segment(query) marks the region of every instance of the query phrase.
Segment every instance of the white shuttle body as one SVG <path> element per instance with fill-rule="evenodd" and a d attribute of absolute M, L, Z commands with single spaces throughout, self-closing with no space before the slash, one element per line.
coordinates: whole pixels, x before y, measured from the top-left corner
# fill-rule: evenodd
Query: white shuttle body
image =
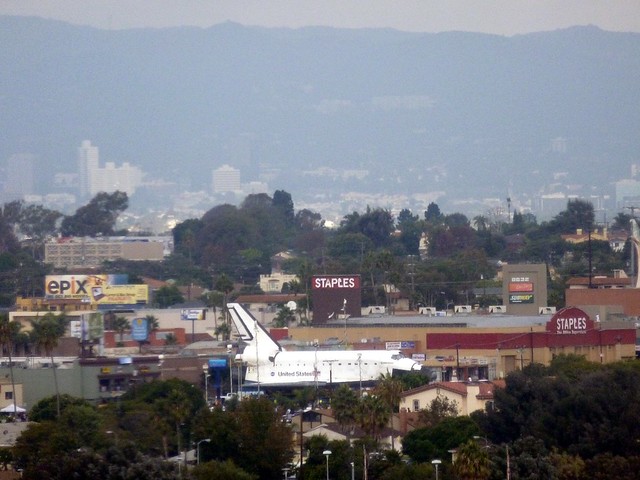
<path fill-rule="evenodd" d="M 229 303 L 227 307 L 239 336 L 246 344 L 243 351 L 236 356 L 236 360 L 246 364 L 245 383 L 253 383 L 265 387 L 278 387 L 349 383 L 360 384 L 377 380 L 383 374 L 398 372 L 421 371 L 421 364 L 404 356 L 399 350 L 334 350 L 286 351 L 247 310 L 237 303 Z"/>

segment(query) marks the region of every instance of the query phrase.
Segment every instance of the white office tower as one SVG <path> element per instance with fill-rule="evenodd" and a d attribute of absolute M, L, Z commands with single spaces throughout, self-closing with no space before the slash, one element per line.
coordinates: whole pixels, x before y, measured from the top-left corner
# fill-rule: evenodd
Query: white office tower
<path fill-rule="evenodd" d="M 116 191 L 120 191 L 124 192 L 130 197 L 135 193 L 136 189 L 142 182 L 143 173 L 138 167 L 130 165 L 128 162 L 124 162 L 121 167 L 116 167 L 115 163 L 106 161 L 105 168 L 95 168 L 95 173 L 91 178 L 89 192 L 92 197 L 101 192 L 112 193 Z"/>
<path fill-rule="evenodd" d="M 99 154 L 98 147 L 92 146 L 90 140 L 83 140 L 78 150 L 79 189 L 81 198 L 87 196 L 90 192 L 91 179 L 94 177 L 99 166 Z"/>
<path fill-rule="evenodd" d="M 99 154 L 98 147 L 92 146 L 90 140 L 84 140 L 78 150 L 79 181 L 80 187 L 80 195 L 85 198 L 89 196 L 93 197 L 100 192 L 112 193 L 116 191 L 124 191 L 129 197 L 133 195 L 142 182 L 143 173 L 140 168 L 125 162 L 121 166 L 117 167 L 114 162 L 106 162 L 105 167 L 101 168 L 99 165 Z"/>
<path fill-rule="evenodd" d="M 212 176 L 213 190 L 214 194 L 219 193 L 236 192 L 241 190 L 240 175 L 240 171 L 226 164 L 217 169 L 213 170 Z"/>

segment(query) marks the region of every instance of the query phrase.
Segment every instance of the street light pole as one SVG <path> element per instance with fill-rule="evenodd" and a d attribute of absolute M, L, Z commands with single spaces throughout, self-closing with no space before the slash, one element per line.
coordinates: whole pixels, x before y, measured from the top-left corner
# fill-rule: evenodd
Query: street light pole
<path fill-rule="evenodd" d="M 355 480 L 355 466 L 354 462 L 350 462 L 351 470 L 351 480 Z"/>
<path fill-rule="evenodd" d="M 233 373 L 232 366 L 233 368 L 232 359 L 232 344 L 228 344 L 227 347 L 227 351 L 229 362 L 230 387 L 229 393 L 232 394 L 233 392 Z"/>
<path fill-rule="evenodd" d="M 204 375 L 205 383 L 205 402 L 207 406 L 207 408 L 209 407 L 208 396 L 208 365 L 203 363 L 202 367 Z"/>
<path fill-rule="evenodd" d="M 326 459 L 326 480 L 329 480 L 329 456 L 333 453 L 329 450 L 325 450 L 324 452 L 323 450 L 323 455 L 325 455 Z"/>
<path fill-rule="evenodd" d="M 200 444 L 204 442 L 210 443 L 209 442 L 211 441 L 210 438 L 206 438 L 197 442 L 197 447 L 196 451 L 197 455 L 197 464 L 200 464 Z"/>
<path fill-rule="evenodd" d="M 435 480 L 438 480 L 438 470 L 440 463 L 441 465 L 441 460 L 437 459 L 433 459 L 431 463 L 434 465 L 435 469 Z"/>
<path fill-rule="evenodd" d="M 484 442 L 486 450 L 487 449 L 489 448 L 489 440 L 485 437 L 477 435 L 475 435 L 472 437 L 476 440 L 480 440 L 481 438 Z"/>

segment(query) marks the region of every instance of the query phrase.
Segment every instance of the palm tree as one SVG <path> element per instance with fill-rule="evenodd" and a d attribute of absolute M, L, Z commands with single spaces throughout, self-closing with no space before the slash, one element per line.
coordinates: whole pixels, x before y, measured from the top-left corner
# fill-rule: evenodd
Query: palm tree
<path fill-rule="evenodd" d="M 358 404 L 358 412 L 357 412 L 359 424 L 366 434 L 370 436 L 377 443 L 379 431 L 387 424 L 389 417 L 389 412 L 384 402 L 380 397 L 373 395 L 369 395 L 361 398 Z"/>
<path fill-rule="evenodd" d="M 119 316 L 115 319 L 113 327 L 118 333 L 120 337 L 120 344 L 124 343 L 123 342 L 123 337 L 125 331 L 131 328 L 129 320 L 125 317 Z"/>
<path fill-rule="evenodd" d="M 215 289 L 223 293 L 223 303 L 222 307 L 224 316 L 225 323 L 229 324 L 230 323 L 227 311 L 227 307 L 228 297 L 231 292 L 233 292 L 234 288 L 233 282 L 225 274 L 221 274 L 215 284 Z"/>
<path fill-rule="evenodd" d="M 168 422 L 172 422 L 175 427 L 179 455 L 182 451 L 181 442 L 182 437 L 181 430 L 181 425 L 183 425 L 189 414 L 188 397 L 184 391 L 174 388 L 172 388 L 167 397 L 157 403 L 157 405 L 162 416 Z M 185 453 L 185 463 L 186 461 L 186 451 Z"/>
<path fill-rule="evenodd" d="M 12 356 L 14 345 L 16 339 L 22 326 L 19 322 L 13 321 L 9 321 L 9 316 L 3 312 L 0 316 L 0 345 L 5 352 L 6 350 L 9 361 L 10 374 L 14 409 L 14 421 L 15 421 L 17 410 L 17 404 L 14 375 Z"/>
<path fill-rule="evenodd" d="M 343 431 L 348 430 L 352 430 L 353 425 L 356 423 L 358 400 L 358 395 L 350 388 L 346 385 L 343 384 L 336 390 L 331 399 L 331 408 L 335 419 L 341 427 Z"/>
<path fill-rule="evenodd" d="M 63 336 L 66 330 L 67 320 L 65 314 L 57 315 L 51 313 L 47 313 L 41 319 L 32 321 L 34 339 L 37 348 L 42 348 L 50 358 L 51 362 L 51 367 L 53 372 L 56 395 L 57 416 L 60 417 L 60 396 L 56 370 L 53 355 L 53 350 L 58 344 L 59 339 Z"/>
<path fill-rule="evenodd" d="M 214 321 L 214 328 L 218 326 L 218 321 L 217 308 L 221 308 L 223 306 L 224 298 L 224 293 L 217 291 L 210 291 L 202 296 L 201 300 L 205 302 L 208 307 L 212 309 Z"/>
<path fill-rule="evenodd" d="M 228 340 L 230 337 L 231 329 L 229 325 L 224 323 L 219 325 L 215 328 L 214 333 L 217 341 L 220 335 L 222 335 L 222 340 Z"/>
<path fill-rule="evenodd" d="M 293 311 L 287 306 L 283 305 L 277 313 L 274 319 L 274 325 L 278 327 L 287 327 L 291 321 L 295 321 L 295 315 Z"/>
<path fill-rule="evenodd" d="M 153 332 L 154 332 L 159 329 L 159 319 L 155 316 L 151 314 L 149 314 L 144 317 L 147 321 L 147 330 L 150 337 Z"/>
<path fill-rule="evenodd" d="M 472 439 L 460 446 L 458 450 L 456 460 L 453 466 L 457 476 L 461 480 L 487 480 L 491 474 L 490 462 L 488 452 L 479 445 L 476 441 Z"/>
<path fill-rule="evenodd" d="M 393 428 L 393 417 L 398 409 L 403 389 L 402 383 L 398 379 L 393 377 L 389 372 L 380 376 L 376 389 L 376 395 L 378 395 L 386 405 L 389 410 L 390 425 L 392 432 L 392 449 L 395 450 Z"/>

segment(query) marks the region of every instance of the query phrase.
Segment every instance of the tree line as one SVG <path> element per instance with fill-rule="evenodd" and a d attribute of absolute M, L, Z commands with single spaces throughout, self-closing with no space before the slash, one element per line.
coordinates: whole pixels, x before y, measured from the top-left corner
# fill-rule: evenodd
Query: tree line
<path fill-rule="evenodd" d="M 0 448 L 0 463 L 21 469 L 25 479 L 180 479 L 280 479 L 285 469 L 303 480 L 325 479 L 327 462 L 333 479 L 367 478 L 375 480 L 436 478 L 432 461 L 438 459 L 440 480 L 471 480 L 528 479 L 575 480 L 636 479 L 640 458 L 637 449 L 640 425 L 640 368 L 635 361 L 603 365 L 592 363 L 577 355 L 559 355 L 546 367 L 536 363 L 506 376 L 505 388 L 494 390 L 494 401 L 486 411 L 477 411 L 468 416 L 459 415 L 457 404 L 440 396 L 419 412 L 416 426 L 397 445 L 384 449 L 379 442 L 398 406 L 401 393 L 413 382 L 384 375 L 367 394 L 344 386 L 328 392 L 331 414 L 344 434 L 355 441 L 331 440 L 320 434 L 305 439 L 301 449 L 305 460 L 300 470 L 292 464 L 299 425 L 285 421 L 287 411 L 299 415 L 310 396 L 308 389 L 296 390 L 291 397 L 278 396 L 229 400 L 223 407 L 207 408 L 201 390 L 180 380 L 157 380 L 147 383 L 134 383 L 118 400 L 96 406 L 66 395 L 47 398 L 34 405 L 30 412 L 31 423 L 12 448 Z M 190 449 L 200 456 L 196 466 L 187 469 L 183 452 Z"/>
<path fill-rule="evenodd" d="M 287 273 L 295 273 L 300 281 L 287 284 L 286 290 L 307 295 L 311 276 L 315 274 L 361 274 L 364 305 L 384 305 L 388 302 L 386 285 L 392 284 L 411 300 L 411 307 L 430 306 L 445 308 L 448 303 L 476 303 L 483 306 L 500 302 L 490 295 L 476 295 L 478 287 L 499 286 L 493 279 L 501 263 L 546 263 L 551 273 L 549 284 L 549 305 L 563 307 L 565 282 L 571 276 L 608 273 L 629 267 L 630 251 L 628 244 L 622 252 L 614 252 L 606 241 L 572 244 L 562 240 L 561 235 L 605 227 L 596 224 L 593 205 L 583 200 L 569 200 L 566 209 L 550 220 L 539 224 L 532 214 L 515 211 L 507 218 L 478 215 L 471 220 L 461 213 L 444 214 L 434 202 L 423 213 L 403 209 L 395 216 L 387 209 L 367 207 L 365 212 L 353 212 L 344 216 L 336 228 L 329 228 L 320 214 L 306 209 L 296 211 L 290 193 L 279 189 L 272 196 L 265 194 L 248 195 L 239 206 L 227 204 L 214 206 L 200 218 L 186 219 L 173 229 L 175 252 L 162 262 L 113 261 L 103 265 L 105 273 L 127 273 L 134 282 L 142 276 L 174 281 L 176 285 L 200 285 L 215 293 L 221 278 L 234 285 L 234 293 L 257 293 L 259 275 L 271 273 L 271 260 L 276 253 L 288 251 L 293 257 L 281 264 Z M 44 276 L 54 270 L 42 262 L 44 241 L 62 235 L 100 236 L 126 233 L 115 228 L 118 215 L 128 207 L 127 194 L 116 192 L 112 194 L 101 193 L 72 215 L 66 216 L 41 206 L 13 202 L 3 205 L 0 221 L 0 305 L 11 305 L 16 295 L 37 296 L 42 294 Z M 608 230 L 629 231 L 630 214 L 618 213 Z M 160 308 L 180 302 L 181 298 L 174 289 L 162 292 Z M 211 305 L 219 300 L 208 298 Z"/>

